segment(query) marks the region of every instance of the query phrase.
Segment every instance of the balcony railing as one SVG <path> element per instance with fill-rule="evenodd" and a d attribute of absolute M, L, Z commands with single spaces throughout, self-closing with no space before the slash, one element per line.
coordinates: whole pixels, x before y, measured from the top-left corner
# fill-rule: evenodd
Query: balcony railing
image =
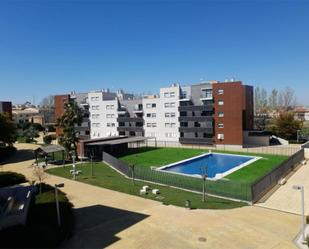
<path fill-rule="evenodd" d="M 198 106 L 194 105 L 186 106 L 179 106 L 179 111 L 213 111 L 213 105 L 209 105 L 211 104 L 207 105 L 202 105 Z"/>
<path fill-rule="evenodd" d="M 179 137 L 179 142 L 183 144 L 197 144 L 212 145 L 214 144 L 213 139 L 214 138 L 187 138 L 181 137 L 180 139 Z"/>
<path fill-rule="evenodd" d="M 117 120 L 117 122 L 142 122 L 144 121 L 142 117 L 118 117 Z"/>
<path fill-rule="evenodd" d="M 179 122 L 186 122 L 190 121 L 199 122 L 212 122 L 213 120 L 212 114 L 211 116 L 181 116 L 178 118 Z"/>
<path fill-rule="evenodd" d="M 190 133 L 197 132 L 201 132 L 209 134 L 213 134 L 213 128 L 199 127 L 179 127 L 179 132 Z"/>
<path fill-rule="evenodd" d="M 116 130 L 121 131 L 136 131 L 136 132 L 140 131 L 140 132 L 144 131 L 143 127 L 139 126 L 120 126 L 116 128 L 118 129 Z"/>

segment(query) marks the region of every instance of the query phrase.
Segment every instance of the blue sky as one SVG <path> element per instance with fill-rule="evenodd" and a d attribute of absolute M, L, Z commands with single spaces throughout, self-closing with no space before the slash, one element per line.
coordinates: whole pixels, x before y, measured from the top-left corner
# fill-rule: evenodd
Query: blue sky
<path fill-rule="evenodd" d="M 37 104 L 45 95 L 64 93 L 72 90 L 83 92 L 105 88 L 117 89 L 121 88 L 131 92 L 157 92 L 158 88 L 176 82 L 183 84 L 199 82 L 201 78 L 207 80 L 222 80 L 233 77 L 249 84 L 270 89 L 274 87 L 280 89 L 289 86 L 295 89 L 299 102 L 309 105 L 309 1 L 147 1 L 92 1 L 26 0 L 12 1 L 0 0 L 0 100 L 10 100 L 20 103 L 35 98 Z"/>

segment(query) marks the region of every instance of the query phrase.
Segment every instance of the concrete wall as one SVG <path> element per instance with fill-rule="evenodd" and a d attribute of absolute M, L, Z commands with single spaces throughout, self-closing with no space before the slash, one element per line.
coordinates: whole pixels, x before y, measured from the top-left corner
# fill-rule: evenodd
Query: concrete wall
<path fill-rule="evenodd" d="M 244 141 L 244 145 L 248 145 L 263 146 L 268 146 L 269 144 L 270 137 L 268 136 L 249 136 L 249 131 L 244 131 L 243 135 Z"/>
<path fill-rule="evenodd" d="M 304 148 L 305 156 L 306 159 L 309 159 L 309 148 Z"/>

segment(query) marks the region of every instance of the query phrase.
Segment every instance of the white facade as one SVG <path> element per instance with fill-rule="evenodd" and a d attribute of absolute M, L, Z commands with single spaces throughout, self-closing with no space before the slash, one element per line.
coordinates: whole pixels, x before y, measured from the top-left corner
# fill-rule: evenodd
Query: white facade
<path fill-rule="evenodd" d="M 106 96 L 107 100 L 105 100 L 104 92 L 98 91 L 100 92 L 94 92 L 88 93 L 89 108 L 90 116 L 91 130 L 90 135 L 91 139 L 95 138 L 99 138 L 111 136 L 117 136 L 118 134 L 117 128 L 118 126 L 117 120 L 118 116 L 118 101 L 115 96 L 111 95 Z M 109 99 L 115 97 L 111 100 Z"/>
<path fill-rule="evenodd" d="M 156 137 L 157 140 L 162 141 L 179 141 L 179 123 L 178 119 L 179 115 L 178 106 L 179 108 L 180 88 L 177 84 L 174 86 L 160 89 L 160 93 L 159 98 L 149 98 L 143 99 L 144 119 L 144 128 L 146 137 Z"/>

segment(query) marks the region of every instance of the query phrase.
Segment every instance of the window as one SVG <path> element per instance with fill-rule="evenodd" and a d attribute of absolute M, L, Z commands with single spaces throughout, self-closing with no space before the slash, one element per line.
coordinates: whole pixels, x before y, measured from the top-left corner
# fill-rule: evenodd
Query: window
<path fill-rule="evenodd" d="M 194 122 L 194 127 L 200 127 L 201 126 L 199 122 Z"/>
<path fill-rule="evenodd" d="M 170 113 L 171 117 L 175 117 L 175 113 L 171 113 L 171 115 Z"/>
<path fill-rule="evenodd" d="M 223 123 L 219 123 L 218 126 L 218 128 L 224 128 L 224 124 Z"/>
<path fill-rule="evenodd" d="M 156 127 L 157 126 L 156 123 L 152 123 L 152 127 Z"/>
<path fill-rule="evenodd" d="M 224 89 L 219 89 L 218 88 L 217 93 L 221 95 L 222 94 L 224 94 Z"/>
<path fill-rule="evenodd" d="M 223 133 L 219 133 L 217 137 L 218 137 L 219 140 L 223 140 L 224 138 L 224 134 Z"/>
<path fill-rule="evenodd" d="M 156 113 L 147 113 L 146 116 L 150 118 L 150 117 L 155 118 L 156 117 Z"/>
<path fill-rule="evenodd" d="M 147 103 L 146 106 L 146 108 L 155 108 L 156 107 L 156 103 Z"/>
<path fill-rule="evenodd" d="M 224 101 L 223 100 L 219 100 L 218 103 L 218 105 L 222 105 L 220 106 L 224 105 Z"/>
<path fill-rule="evenodd" d="M 99 105 L 94 105 L 90 108 L 93 110 L 99 110 Z"/>
<path fill-rule="evenodd" d="M 172 103 L 166 103 L 163 105 L 167 108 L 171 107 L 175 107 L 175 102 L 170 102 Z"/>
<path fill-rule="evenodd" d="M 100 114 L 92 114 L 92 119 L 96 119 L 100 117 Z"/>
<path fill-rule="evenodd" d="M 171 126 L 171 124 L 169 123 L 165 123 L 165 128 L 170 128 Z"/>
<path fill-rule="evenodd" d="M 110 127 L 111 125 L 111 123 L 107 123 L 107 127 Z"/>
<path fill-rule="evenodd" d="M 115 127 L 115 123 L 111 123 L 111 127 Z"/>
<path fill-rule="evenodd" d="M 202 89 L 202 93 L 201 98 L 206 98 L 211 99 L 212 97 L 212 89 Z"/>
<path fill-rule="evenodd" d="M 175 92 L 170 92 L 170 96 L 171 98 L 175 97 Z"/>
<path fill-rule="evenodd" d="M 164 95 L 165 98 L 168 98 L 170 96 L 169 92 L 165 92 Z"/>
<path fill-rule="evenodd" d="M 99 97 L 91 97 L 91 101 L 98 101 L 99 99 Z"/>
<path fill-rule="evenodd" d="M 224 112 L 219 112 L 218 115 L 218 117 L 224 117 Z"/>
<path fill-rule="evenodd" d="M 165 113 L 165 117 L 170 117 L 170 113 Z"/>
<path fill-rule="evenodd" d="M 174 123 L 169 124 L 171 125 L 171 128 L 175 128 L 176 124 Z"/>
<path fill-rule="evenodd" d="M 92 123 L 92 127 L 100 127 L 100 123 Z"/>
<path fill-rule="evenodd" d="M 147 127 L 151 127 L 151 123 L 147 123 L 146 127 L 147 125 Z"/>

